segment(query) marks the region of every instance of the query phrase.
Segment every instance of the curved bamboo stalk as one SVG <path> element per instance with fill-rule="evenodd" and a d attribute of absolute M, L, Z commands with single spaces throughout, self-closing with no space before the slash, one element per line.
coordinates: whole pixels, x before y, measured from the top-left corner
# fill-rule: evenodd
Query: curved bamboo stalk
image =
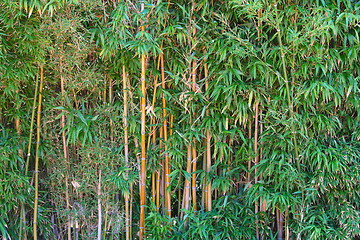
<path fill-rule="evenodd" d="M 34 240 L 38 240 L 37 233 L 37 227 L 38 211 L 38 207 L 39 185 L 39 149 L 41 137 L 41 122 L 42 100 L 43 96 L 42 94 L 44 78 L 44 65 L 40 63 L 40 77 L 39 96 L 38 100 L 37 117 L 37 132 L 36 145 L 35 166 L 34 171 L 35 181 L 35 185 L 34 206 L 33 227 L 33 236 Z"/>

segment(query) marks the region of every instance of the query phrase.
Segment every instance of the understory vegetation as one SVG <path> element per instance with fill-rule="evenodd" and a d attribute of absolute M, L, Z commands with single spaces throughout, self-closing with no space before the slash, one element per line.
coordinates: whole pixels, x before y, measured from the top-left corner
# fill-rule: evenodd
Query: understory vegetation
<path fill-rule="evenodd" d="M 233 239 L 357 239 L 360 235 L 360 91 L 359 84 L 360 58 L 360 2 L 353 0 L 231 0 L 227 1 L 217 0 L 2 0 L 0 6 L 0 234 L 3 239 L 157 239 Z"/>

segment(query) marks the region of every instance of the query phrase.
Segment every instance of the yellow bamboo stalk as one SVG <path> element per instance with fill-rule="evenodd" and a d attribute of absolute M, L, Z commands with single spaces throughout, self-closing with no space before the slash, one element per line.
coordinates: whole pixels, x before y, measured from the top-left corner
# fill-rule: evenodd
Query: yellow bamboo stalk
<path fill-rule="evenodd" d="M 156 144 L 157 130 L 155 125 L 156 121 L 154 114 L 152 114 L 151 117 L 150 122 L 151 128 L 151 132 L 148 137 L 148 149 L 150 146 L 150 142 L 154 145 Z M 156 177 L 157 171 L 153 171 L 155 172 L 152 172 L 151 180 L 152 192 L 152 202 L 155 203 L 156 203 Z M 156 75 L 154 79 L 154 83 L 153 84 L 154 88 L 153 95 L 152 104 L 152 108 L 155 108 L 156 101 L 156 97 L 158 82 L 158 75 Z M 159 69 L 160 62 L 160 58 L 159 56 L 158 67 Z"/>
<path fill-rule="evenodd" d="M 196 147 L 195 149 L 196 144 L 195 139 L 193 139 L 192 154 L 192 173 L 193 171 L 192 178 L 192 199 L 194 212 L 198 211 L 197 210 L 197 208 L 196 201 L 197 201 L 196 196 L 196 173 L 195 173 L 197 169 L 197 158 Z M 197 64 L 196 60 L 193 60 L 192 65 L 192 71 L 191 75 L 192 83 L 192 90 L 195 94 L 197 91 L 196 76 L 196 72 Z M 194 26 L 193 31 L 194 37 L 196 33 L 196 28 Z M 196 113 L 194 113 L 194 118 L 196 117 Z"/>
<path fill-rule="evenodd" d="M 189 210 L 189 204 L 191 200 L 190 191 L 190 181 L 186 175 L 185 180 L 184 187 L 183 202 L 182 206 L 184 210 Z M 187 148 L 187 162 L 186 171 L 190 177 L 191 171 L 191 164 L 192 160 L 191 155 L 191 148 L 190 143 Z M 182 219 L 184 215 L 184 214 L 182 211 L 181 216 Z"/>
<path fill-rule="evenodd" d="M 251 175 L 250 171 L 251 167 L 252 159 L 249 159 L 248 164 L 247 182 L 250 184 L 251 182 Z M 250 140 L 252 136 L 252 123 L 250 120 L 248 123 L 248 136 Z"/>
<path fill-rule="evenodd" d="M 125 65 L 122 66 L 123 92 L 123 103 L 124 109 L 123 116 L 124 138 L 124 149 L 125 165 L 128 169 L 129 165 L 129 158 L 128 137 L 128 119 L 127 121 L 128 115 L 128 93 L 127 76 L 126 69 Z M 130 230 L 131 221 L 130 223 L 131 218 L 131 214 L 129 206 L 130 204 L 129 202 L 131 194 L 130 190 L 130 195 L 126 194 L 125 193 L 124 199 L 125 197 L 125 218 L 126 218 L 125 222 L 126 240 L 130 240 L 131 238 L 131 228 Z M 126 176 L 127 178 L 128 176 L 128 171 L 127 169 Z M 132 186 L 129 188 L 132 189 Z"/>
<path fill-rule="evenodd" d="M 166 213 L 170 218 L 171 216 L 171 201 L 170 190 L 170 176 L 169 178 L 170 171 L 169 162 L 169 158 L 167 150 L 168 150 L 167 145 L 168 137 L 167 118 L 166 101 L 164 93 L 162 93 L 162 98 L 163 118 L 163 130 L 165 145 L 164 143 L 165 159 L 165 203 Z M 163 52 L 160 56 L 161 66 L 161 72 L 162 88 L 166 90 L 164 64 L 164 59 Z"/>
<path fill-rule="evenodd" d="M 156 170 L 156 203 L 157 211 L 161 210 L 160 209 L 161 199 L 165 198 L 164 197 L 164 179 L 162 175 L 161 176 L 161 172 L 164 172 L 164 159 L 162 159 L 159 163 L 161 167 L 157 172 Z M 163 129 L 161 126 L 160 131 L 160 139 L 164 138 L 163 137 Z M 163 149 L 163 141 L 160 141 L 159 145 L 160 149 Z"/>
<path fill-rule="evenodd" d="M 39 149 L 41 137 L 41 118 L 42 102 L 43 94 L 42 96 L 44 77 L 44 65 L 40 63 L 40 77 L 39 96 L 38 100 L 37 117 L 37 130 L 36 147 L 35 164 L 34 173 L 35 181 L 35 185 L 34 206 L 33 227 L 33 240 L 37 240 L 37 230 L 38 208 L 39 186 Z"/>
<path fill-rule="evenodd" d="M 145 187 L 146 181 L 146 83 L 145 79 L 146 75 L 146 58 L 145 54 L 141 54 L 141 91 L 142 95 L 140 101 L 141 107 L 140 105 L 141 113 L 141 161 L 140 184 L 140 231 L 139 236 L 141 240 L 144 238 L 145 228 L 145 215 L 146 195 L 146 191 Z M 145 31 L 145 27 L 141 25 L 141 31 Z"/>
<path fill-rule="evenodd" d="M 254 149 L 255 157 L 254 162 L 255 166 L 257 165 L 259 161 L 258 143 L 258 139 L 259 117 L 259 102 L 256 102 L 255 105 L 255 120 L 254 139 Z M 257 200 L 255 203 L 255 213 L 256 215 L 259 211 L 259 203 Z M 257 173 L 258 170 L 256 166 L 255 169 L 255 176 L 254 180 L 255 184 L 258 182 L 258 178 Z M 260 237 L 259 229 L 256 225 L 256 236 L 258 240 Z"/>
<path fill-rule="evenodd" d="M 195 139 L 193 143 L 194 144 L 192 148 L 192 183 L 192 200 L 194 212 L 197 212 L 197 207 L 196 200 L 197 202 L 196 191 L 196 173 L 195 173 L 197 169 L 197 155 L 195 145 Z"/>
<path fill-rule="evenodd" d="M 109 100 L 110 106 L 113 102 L 113 82 L 111 78 L 109 78 L 108 93 Z M 112 143 L 114 140 L 114 134 L 113 125 L 113 121 L 110 115 L 110 123 L 109 121 L 110 127 L 110 139 Z"/>
<path fill-rule="evenodd" d="M 209 129 L 207 129 L 206 132 L 206 172 L 209 173 L 211 169 L 211 135 Z M 207 211 L 211 211 L 212 209 L 212 185 L 210 180 L 207 184 L 206 189 L 206 209 Z M 208 67 L 206 63 L 204 66 L 204 72 L 206 81 L 205 84 L 205 90 L 208 91 L 209 84 L 208 79 Z M 207 109 L 206 114 L 208 117 L 209 115 L 209 109 Z"/>

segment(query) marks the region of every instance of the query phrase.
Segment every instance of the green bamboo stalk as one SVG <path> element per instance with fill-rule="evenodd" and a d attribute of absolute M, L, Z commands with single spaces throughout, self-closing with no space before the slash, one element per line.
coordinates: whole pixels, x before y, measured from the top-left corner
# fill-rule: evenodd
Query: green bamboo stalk
<path fill-rule="evenodd" d="M 30 126 L 29 139 L 27 150 L 25 170 L 25 176 L 27 176 L 29 164 L 31 153 L 32 138 L 34 129 L 34 120 L 35 116 L 36 106 L 38 91 L 39 83 L 38 79 L 36 79 L 35 90 L 33 102 L 33 104 L 31 118 Z"/>
<path fill-rule="evenodd" d="M 36 105 L 38 92 L 38 87 L 39 83 L 38 79 L 36 79 L 35 90 L 33 102 L 32 112 L 30 121 L 30 125 L 29 138 L 27 150 L 26 160 L 25 169 L 25 176 L 27 176 L 31 152 L 32 138 L 33 134 L 34 122 Z M 25 240 L 27 239 L 26 226 L 27 222 L 26 221 L 26 215 L 24 203 L 21 203 L 21 216 L 22 216 L 19 234 L 19 239 L 23 239 Z"/>
<path fill-rule="evenodd" d="M 36 145 L 35 166 L 34 170 L 35 180 L 35 185 L 34 206 L 33 227 L 33 234 L 34 240 L 38 240 L 37 233 L 37 227 L 38 211 L 38 207 L 39 185 L 39 149 L 41 137 L 41 118 L 42 102 L 43 94 L 42 96 L 44 77 L 44 65 L 40 63 L 40 77 L 39 96 L 38 100 L 37 117 L 37 134 Z"/>

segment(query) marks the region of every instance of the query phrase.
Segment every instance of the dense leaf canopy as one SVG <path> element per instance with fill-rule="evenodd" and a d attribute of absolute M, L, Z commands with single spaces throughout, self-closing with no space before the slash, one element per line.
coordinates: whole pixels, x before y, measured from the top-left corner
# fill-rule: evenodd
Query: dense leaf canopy
<path fill-rule="evenodd" d="M 2 0 L 0 5 L 0 235 L 5 239 L 223 239 L 354 239 L 360 235 L 360 91 L 359 85 L 360 53 L 360 2 L 352 0 L 228 0 L 191 0 Z"/>

